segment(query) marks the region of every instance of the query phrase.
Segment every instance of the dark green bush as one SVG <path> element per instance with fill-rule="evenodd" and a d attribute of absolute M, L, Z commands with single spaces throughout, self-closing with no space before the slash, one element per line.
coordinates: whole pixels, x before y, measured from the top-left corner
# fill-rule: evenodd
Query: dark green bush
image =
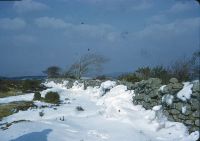
<path fill-rule="evenodd" d="M 24 80 L 22 83 L 22 91 L 25 92 L 34 92 L 42 89 L 41 82 L 41 80 Z"/>
<path fill-rule="evenodd" d="M 56 92 L 48 92 L 45 96 L 45 97 L 44 101 L 48 103 L 58 104 L 60 101 L 60 97 L 58 93 Z"/>
<path fill-rule="evenodd" d="M 158 78 L 162 80 L 162 83 L 166 84 L 170 81 L 169 80 L 172 76 L 170 70 L 165 68 L 166 67 L 160 66 L 155 66 L 157 67 L 153 67 L 151 70 L 151 77 L 156 78 Z"/>
<path fill-rule="evenodd" d="M 33 101 L 34 100 L 41 100 L 41 94 L 38 92 L 37 91 L 34 95 Z"/>
<path fill-rule="evenodd" d="M 191 79 L 191 65 L 189 59 L 184 58 L 180 58 L 182 59 L 176 61 L 171 64 L 170 69 L 172 76 L 176 78 L 181 82 L 183 81 L 187 81 Z"/>
<path fill-rule="evenodd" d="M 77 106 L 76 109 L 78 111 L 84 111 L 84 110 L 81 106 Z"/>
<path fill-rule="evenodd" d="M 131 73 L 127 74 L 124 74 L 120 76 L 119 77 L 118 79 L 122 81 L 132 82 L 133 83 L 137 82 L 141 80 L 140 78 L 135 75 L 137 74 Z"/>
<path fill-rule="evenodd" d="M 135 72 L 135 75 L 139 78 L 143 80 L 144 79 L 145 80 L 150 78 L 151 76 L 151 68 L 149 67 L 142 67 L 138 68 Z"/>
<path fill-rule="evenodd" d="M 107 80 L 108 78 L 104 75 L 100 75 L 98 76 L 94 79 L 103 80 Z"/>

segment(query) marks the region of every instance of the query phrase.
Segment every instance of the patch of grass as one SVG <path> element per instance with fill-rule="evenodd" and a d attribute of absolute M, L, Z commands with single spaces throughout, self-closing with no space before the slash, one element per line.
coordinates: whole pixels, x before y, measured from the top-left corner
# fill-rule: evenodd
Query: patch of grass
<path fill-rule="evenodd" d="M 14 90 L 16 89 L 10 89 L 12 90 L 5 92 L 1 92 L 0 90 L 0 98 L 8 97 L 9 96 L 13 96 L 22 95 L 24 94 L 20 91 Z"/>
<path fill-rule="evenodd" d="M 0 98 L 6 97 L 9 96 L 13 96 L 20 95 L 24 93 L 33 93 L 41 91 L 46 89 L 46 87 L 40 84 L 43 82 L 40 80 L 0 80 Z"/>
<path fill-rule="evenodd" d="M 4 117 L 6 117 L 13 114 L 18 112 L 20 110 L 24 111 L 30 108 L 30 107 L 34 107 L 35 106 L 31 100 L 30 102 L 24 101 L 20 101 L 16 102 L 13 102 L 5 104 L 0 104 L 0 120 Z"/>

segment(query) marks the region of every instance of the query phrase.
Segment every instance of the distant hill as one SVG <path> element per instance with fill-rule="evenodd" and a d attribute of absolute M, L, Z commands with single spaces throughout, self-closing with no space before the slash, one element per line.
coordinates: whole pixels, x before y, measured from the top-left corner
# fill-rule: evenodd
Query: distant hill
<path fill-rule="evenodd" d="M 26 76 L 12 77 L 4 77 L 0 76 L 0 79 L 7 80 L 29 80 L 38 79 L 39 80 L 46 79 L 46 76 Z"/>
<path fill-rule="evenodd" d="M 124 74 L 128 74 L 130 72 L 112 72 L 114 73 L 103 74 L 108 77 L 117 78 L 121 75 Z"/>

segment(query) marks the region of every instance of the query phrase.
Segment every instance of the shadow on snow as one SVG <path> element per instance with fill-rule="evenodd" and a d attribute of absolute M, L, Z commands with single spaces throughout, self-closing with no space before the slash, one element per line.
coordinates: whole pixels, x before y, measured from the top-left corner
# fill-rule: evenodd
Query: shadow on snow
<path fill-rule="evenodd" d="M 47 138 L 48 134 L 53 131 L 52 130 L 52 129 L 46 129 L 40 132 L 32 132 L 21 136 L 15 139 L 9 141 L 48 141 Z"/>

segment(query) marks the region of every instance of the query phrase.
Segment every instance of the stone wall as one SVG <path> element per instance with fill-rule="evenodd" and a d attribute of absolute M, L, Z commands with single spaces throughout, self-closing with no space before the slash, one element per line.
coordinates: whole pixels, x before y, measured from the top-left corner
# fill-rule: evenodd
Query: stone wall
<path fill-rule="evenodd" d="M 182 99 L 181 99 L 177 97 L 177 93 L 180 93 L 183 87 L 183 84 L 178 82 L 179 81 L 175 78 L 170 79 L 169 84 L 164 86 L 161 85 L 161 80 L 160 80 L 156 78 L 152 78 L 150 79 L 141 81 L 135 84 L 134 89 L 136 95 L 133 98 L 133 103 L 143 105 L 143 107 L 147 109 L 151 109 L 155 106 L 158 105 L 162 105 L 164 115 L 171 121 L 181 122 L 185 124 L 189 129 L 190 133 L 191 132 L 199 130 L 200 126 L 199 120 L 200 118 L 200 90 L 199 81 L 195 81 L 187 84 L 192 87 L 191 88 L 191 95 L 187 95 L 185 98 L 183 95 Z M 187 89 L 186 92 L 190 92 Z"/>

